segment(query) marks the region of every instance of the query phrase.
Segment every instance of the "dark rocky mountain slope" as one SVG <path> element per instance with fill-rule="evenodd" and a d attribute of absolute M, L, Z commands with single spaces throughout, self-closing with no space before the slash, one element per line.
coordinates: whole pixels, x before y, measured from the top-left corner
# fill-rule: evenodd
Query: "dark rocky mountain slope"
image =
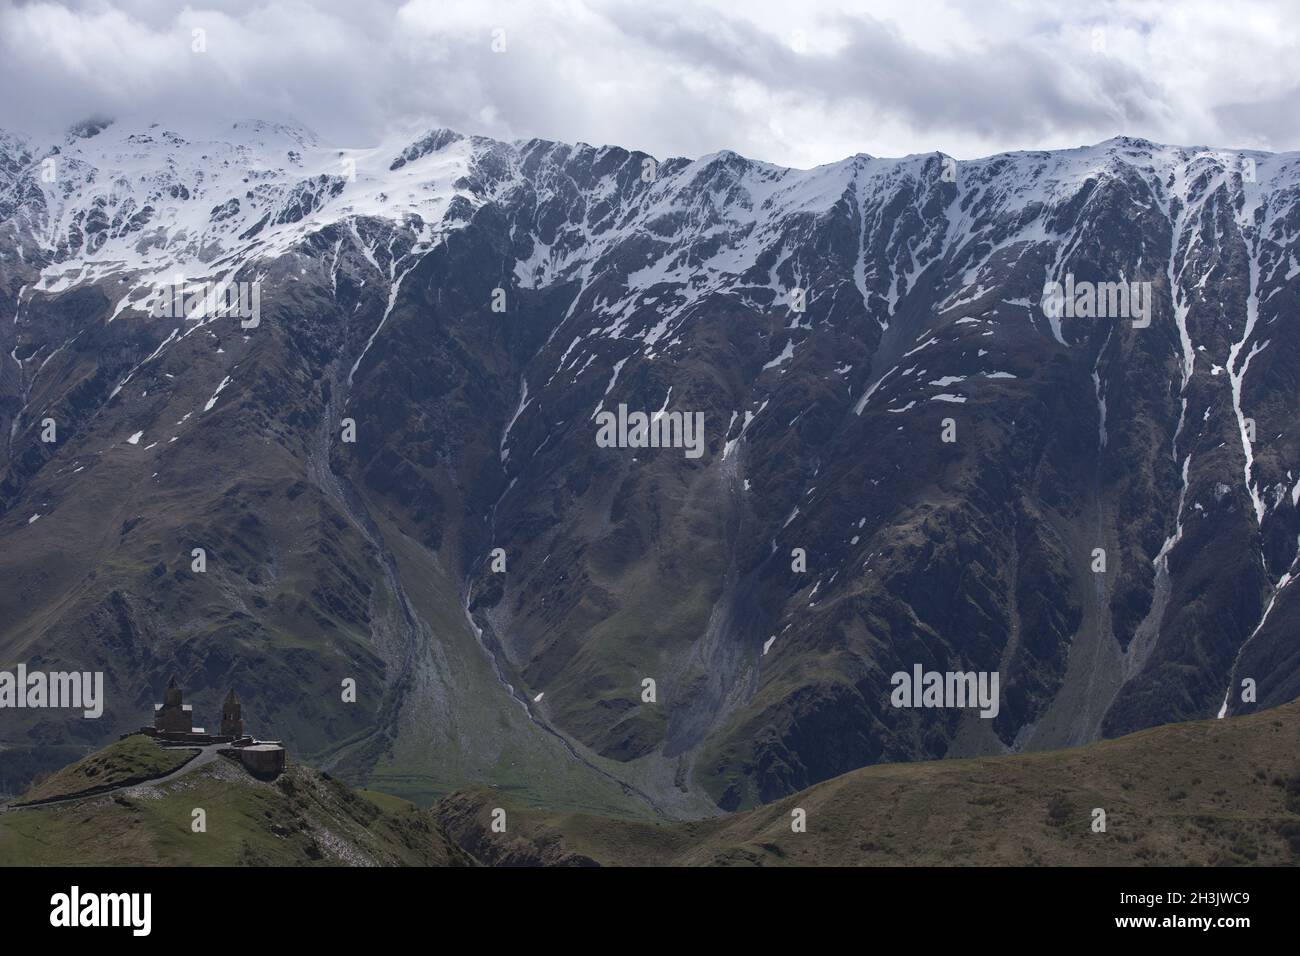
<path fill-rule="evenodd" d="M 326 147 L 302 129 L 254 123 L 219 131 L 108 128 L 51 145 L 0 135 L 0 575 L 0 666 L 105 671 L 107 707 L 100 721 L 49 709 L 0 713 L 9 789 L 140 722 L 173 668 L 202 712 L 238 685 L 250 723 L 347 778 L 426 802 L 473 782 L 519 789 L 525 800 L 575 808 L 689 817 L 764 803 L 867 764 L 1057 748 L 1168 722 L 1272 707 L 1300 695 L 1295 578 L 1300 531 L 1299 157 L 1113 140 L 1093 147 L 953 162 L 938 154 L 884 160 L 862 155 L 803 172 L 723 153 L 692 161 L 540 141 L 507 144 L 445 131 L 360 151 Z M 891 673 L 923 669 L 999 672 L 1000 713 L 890 707 Z M 702 449 L 600 447 L 598 412 L 702 413 Z M 1150 284 L 1146 316 L 1049 315 L 1044 287 L 1069 282 Z M 233 315 L 159 316 L 162 294 L 179 274 L 185 283 L 256 282 L 257 324 Z M 356 704 L 340 699 L 345 679 L 357 681 Z"/>

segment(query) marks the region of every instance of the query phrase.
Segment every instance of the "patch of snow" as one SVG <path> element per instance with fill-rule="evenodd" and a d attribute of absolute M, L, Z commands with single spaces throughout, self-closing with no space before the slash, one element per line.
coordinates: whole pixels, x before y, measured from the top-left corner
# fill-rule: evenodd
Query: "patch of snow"
<path fill-rule="evenodd" d="M 218 386 L 213 394 L 203 408 L 203 412 L 208 412 L 214 407 L 221 392 L 230 384 L 231 380 L 230 376 L 226 376 Z"/>

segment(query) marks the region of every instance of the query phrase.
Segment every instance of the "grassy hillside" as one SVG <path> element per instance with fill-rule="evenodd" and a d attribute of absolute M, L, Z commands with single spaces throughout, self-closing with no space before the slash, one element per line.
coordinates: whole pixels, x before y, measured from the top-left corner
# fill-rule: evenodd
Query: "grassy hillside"
<path fill-rule="evenodd" d="M 486 865 L 1296 865 L 1300 854 L 1300 701 L 1250 716 L 1164 726 L 1074 749 L 1012 756 L 874 766 L 846 774 L 759 809 L 694 823 L 639 823 L 580 813 L 555 813 L 519 806 L 486 789 L 462 791 L 436 805 L 434 815 L 458 843 Z M 507 833 L 492 834 L 488 825 L 493 807 L 507 810 Z M 807 832 L 791 832 L 793 809 L 807 811 Z M 1106 832 L 1092 832 L 1093 808 L 1106 810 Z"/>
<path fill-rule="evenodd" d="M 16 803 L 28 803 L 60 798 L 87 791 L 135 783 L 162 776 L 182 766 L 198 752 L 192 749 L 172 750 L 163 749 L 153 740 L 144 736 L 134 735 L 108 746 L 36 782 Z"/>
<path fill-rule="evenodd" d="M 535 808 L 486 788 L 459 791 L 426 812 L 393 795 L 353 790 L 325 774 L 295 763 L 274 783 L 259 782 L 223 758 L 200 761 L 168 783 L 127 784 L 147 773 L 166 774 L 188 755 L 164 751 L 144 738 L 127 738 L 60 771 L 25 797 L 73 796 L 116 782 L 120 788 L 48 806 L 0 811 L 0 865 L 474 865 L 818 865 L 1296 865 L 1300 858 L 1300 701 L 1249 716 L 1165 726 L 1071 750 L 863 768 L 761 808 L 697 822 L 664 823 Z M 492 834 L 489 819 L 497 806 L 506 809 L 507 833 Z M 807 832 L 791 832 L 791 812 L 806 811 Z M 206 833 L 191 831 L 193 809 L 206 810 Z M 1092 830 L 1094 807 L 1106 810 L 1106 832 Z"/>
<path fill-rule="evenodd" d="M 167 783 L 140 785 L 45 807 L 8 810 L 0 814 L 0 865 L 473 865 L 426 813 L 397 797 L 354 791 L 329 776 L 295 763 L 273 783 L 260 782 L 221 757 Z M 86 777 L 86 767 L 125 767 L 134 756 L 136 769 L 149 759 L 138 754 L 134 739 L 116 744 L 59 773 L 48 781 L 71 793 L 78 778 L 96 787 L 103 774 Z M 192 832 L 192 813 L 197 807 L 206 811 L 206 832 Z"/>

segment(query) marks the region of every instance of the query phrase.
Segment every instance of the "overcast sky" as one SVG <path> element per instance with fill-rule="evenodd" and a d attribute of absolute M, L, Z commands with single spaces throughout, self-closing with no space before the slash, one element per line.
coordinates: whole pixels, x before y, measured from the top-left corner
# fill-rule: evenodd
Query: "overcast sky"
<path fill-rule="evenodd" d="M 810 166 L 862 152 L 885 157 L 938 149 L 962 159 L 1013 149 L 1077 146 L 1125 133 L 1169 143 L 1277 150 L 1300 149 L 1299 21 L 1293 0 L 1142 2 L 911 0 L 854 3 L 813 0 L 733 0 L 729 2 L 526 0 L 520 2 L 231 0 L 180 7 L 175 0 L 71 0 L 61 3 L 0 1 L 0 127 L 41 134 L 96 113 L 128 121 L 257 118 L 301 121 L 333 145 L 364 146 L 394 132 L 436 125 L 507 139 L 534 137 L 628 146 L 658 155 L 696 156 L 724 148 L 785 165 Z M 202 30 L 207 49 L 195 53 L 194 30 Z"/>

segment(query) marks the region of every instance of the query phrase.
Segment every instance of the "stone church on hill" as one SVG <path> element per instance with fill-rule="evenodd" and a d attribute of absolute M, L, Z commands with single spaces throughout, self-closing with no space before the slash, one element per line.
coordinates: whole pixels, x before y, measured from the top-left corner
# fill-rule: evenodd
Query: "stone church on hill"
<path fill-rule="evenodd" d="M 154 706 L 154 723 L 152 727 L 143 727 L 137 732 L 154 738 L 164 747 L 201 747 L 220 744 L 230 745 L 217 752 L 239 762 L 256 775 L 273 777 L 284 771 L 285 765 L 285 751 L 280 741 L 260 741 L 245 733 L 240 700 L 234 688 L 230 688 L 222 706 L 219 733 L 211 734 L 193 724 L 192 706 L 183 702 L 183 691 L 173 675 L 164 691 L 162 703 Z"/>

